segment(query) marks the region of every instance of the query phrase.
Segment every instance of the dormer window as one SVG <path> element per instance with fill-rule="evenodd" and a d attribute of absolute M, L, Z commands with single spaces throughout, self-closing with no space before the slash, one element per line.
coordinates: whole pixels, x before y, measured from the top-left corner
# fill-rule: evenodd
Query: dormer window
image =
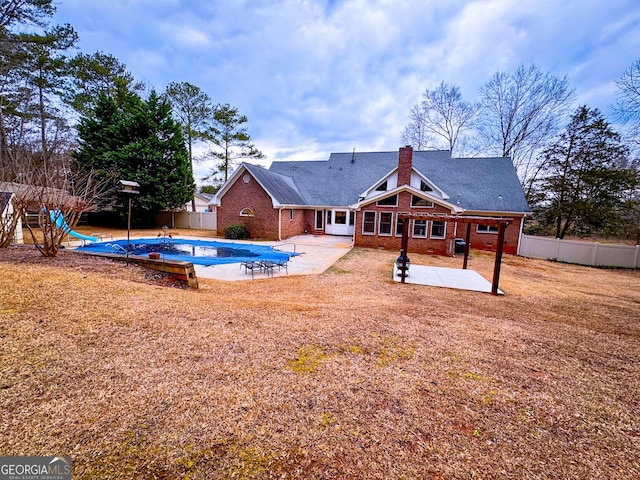
<path fill-rule="evenodd" d="M 376 191 L 387 191 L 387 181 L 384 181 L 375 188 Z"/>
<path fill-rule="evenodd" d="M 421 180 L 420 190 L 426 192 L 432 192 L 433 190 L 425 181 Z"/>

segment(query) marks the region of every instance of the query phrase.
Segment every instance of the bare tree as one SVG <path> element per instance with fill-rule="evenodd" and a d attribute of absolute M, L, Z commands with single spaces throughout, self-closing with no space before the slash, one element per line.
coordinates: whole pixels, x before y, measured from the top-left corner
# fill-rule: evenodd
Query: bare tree
<path fill-rule="evenodd" d="M 425 124 L 427 119 L 425 113 L 419 105 L 414 105 L 411 110 L 409 117 L 411 121 L 405 127 L 402 133 L 401 138 L 403 145 L 411 145 L 416 150 L 425 150 L 429 148 L 434 148 L 435 143 L 432 137 L 427 134 Z"/>
<path fill-rule="evenodd" d="M 460 141 L 465 131 L 472 129 L 479 109 L 478 105 L 464 101 L 458 87 L 441 82 L 434 90 L 425 89 L 422 102 L 412 108 L 409 125 L 405 128 L 402 137 L 403 141 L 418 149 L 431 146 L 448 148 L 453 154 L 460 149 Z"/>
<path fill-rule="evenodd" d="M 631 146 L 636 150 L 640 150 L 640 59 L 636 59 L 632 64 L 623 74 L 620 79 L 616 82 L 618 89 L 616 96 L 616 101 L 613 107 L 614 113 L 617 119 L 628 127 L 627 137 Z"/>
<path fill-rule="evenodd" d="M 45 170 L 39 159 L 32 157 L 32 162 L 26 162 L 24 158 L 19 162 L 13 164 L 11 170 L 5 167 L 4 177 L 12 176 L 16 181 L 4 183 L 1 189 L 13 193 L 11 206 L 13 211 L 10 219 L 6 219 L 7 231 L 12 228 L 15 232 L 15 226 L 20 219 L 27 219 L 27 214 L 34 213 L 38 215 L 38 226 L 34 227 L 30 222 L 23 222 L 31 236 L 34 243 L 43 256 L 50 257 L 56 256 L 64 237 L 77 223 L 82 213 L 94 210 L 101 200 L 103 201 L 108 191 L 108 180 L 98 180 L 92 170 L 72 169 L 67 155 L 64 159 L 57 159 L 54 169 Z M 11 241 L 7 232 L 0 246 L 8 246 Z"/>
<path fill-rule="evenodd" d="M 494 154 L 511 158 L 526 192 L 530 191 L 531 186 L 540 171 L 540 152 L 556 138 L 569 113 L 574 97 L 574 90 L 569 88 L 567 77 L 559 79 L 549 74 L 542 73 L 534 64 L 528 67 L 521 65 L 513 73 L 499 72 L 481 88 L 482 119 L 478 127 L 479 133 L 486 149 Z"/>

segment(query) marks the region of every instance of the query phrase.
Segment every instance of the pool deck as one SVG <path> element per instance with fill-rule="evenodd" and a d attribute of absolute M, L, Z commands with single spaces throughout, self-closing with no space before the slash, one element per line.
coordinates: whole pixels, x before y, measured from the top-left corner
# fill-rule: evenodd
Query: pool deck
<path fill-rule="evenodd" d="M 229 240 L 218 238 L 191 237 L 187 235 L 182 235 L 178 238 L 197 240 L 205 240 L 226 242 L 277 246 L 278 249 L 287 252 L 295 252 L 301 254 L 291 258 L 288 264 L 287 271 L 276 269 L 273 273 L 273 277 L 277 277 L 289 275 L 310 275 L 322 273 L 330 267 L 340 258 L 351 250 L 352 237 L 348 236 L 316 235 L 302 235 L 290 238 L 283 241 Z M 245 273 L 245 269 L 238 263 L 207 266 L 194 264 L 197 279 L 211 279 L 227 281 L 241 281 L 252 280 L 251 271 Z M 271 278 L 266 273 L 255 271 L 253 277 L 255 281 Z M 65 245 L 72 248 L 82 245 L 82 241 L 73 241 Z M 113 240 L 121 240 L 121 237 L 114 237 Z M 103 241 L 111 241 L 110 238 Z"/>
<path fill-rule="evenodd" d="M 290 275 L 306 275 L 319 274 L 325 271 L 339 259 L 351 250 L 351 237 L 342 237 L 327 235 L 320 236 L 308 235 L 300 235 L 280 242 L 232 241 L 236 243 L 249 243 L 275 246 L 280 245 L 279 249 L 286 252 L 293 252 L 295 247 L 295 252 L 301 254 L 291 258 L 288 264 L 288 271 L 276 269 L 272 276 L 276 277 Z M 195 265 L 196 274 L 199 279 L 212 279 L 230 281 L 252 280 L 252 276 L 250 271 L 245 273 L 245 269 L 238 263 L 209 266 Z M 253 276 L 253 280 L 260 280 L 270 278 L 267 274 L 255 271 Z"/>

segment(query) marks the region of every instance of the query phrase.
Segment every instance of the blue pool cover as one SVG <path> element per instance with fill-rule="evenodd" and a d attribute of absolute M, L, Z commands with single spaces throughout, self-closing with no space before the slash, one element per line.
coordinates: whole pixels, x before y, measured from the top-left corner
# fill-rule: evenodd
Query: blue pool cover
<path fill-rule="evenodd" d="M 265 245 L 245 244 L 215 241 L 183 239 L 177 238 L 173 239 L 159 238 L 130 239 L 129 250 L 130 255 L 147 255 L 152 252 L 159 252 L 162 259 L 186 261 L 201 265 L 215 265 L 253 261 L 268 260 L 277 262 L 288 260 L 297 253 L 280 251 L 270 246 Z M 81 251 L 100 253 L 126 253 L 127 243 L 126 239 L 116 241 L 89 243 L 77 249 Z"/>

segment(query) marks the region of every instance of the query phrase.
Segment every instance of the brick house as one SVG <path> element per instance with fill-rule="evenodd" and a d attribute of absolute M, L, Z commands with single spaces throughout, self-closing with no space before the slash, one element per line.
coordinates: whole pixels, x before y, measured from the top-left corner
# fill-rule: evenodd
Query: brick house
<path fill-rule="evenodd" d="M 409 251 L 422 253 L 453 254 L 454 238 L 464 236 L 463 227 L 454 220 L 457 215 L 514 219 L 505 231 L 504 252 L 517 253 L 524 216 L 531 213 L 510 158 L 451 158 L 449 151 L 415 151 L 410 147 L 403 147 L 394 152 L 333 153 L 327 161 L 299 161 L 273 162 L 269 169 L 244 163 L 233 173 L 214 198 L 219 231 L 229 224 L 246 224 L 253 238 L 280 240 L 304 233 L 352 236 L 355 246 L 399 250 L 401 240 L 401 223 L 397 220 L 400 213 L 425 214 L 412 219 L 409 230 Z M 471 234 L 471 247 L 490 250 L 496 248 L 497 227 L 476 224 Z"/>

